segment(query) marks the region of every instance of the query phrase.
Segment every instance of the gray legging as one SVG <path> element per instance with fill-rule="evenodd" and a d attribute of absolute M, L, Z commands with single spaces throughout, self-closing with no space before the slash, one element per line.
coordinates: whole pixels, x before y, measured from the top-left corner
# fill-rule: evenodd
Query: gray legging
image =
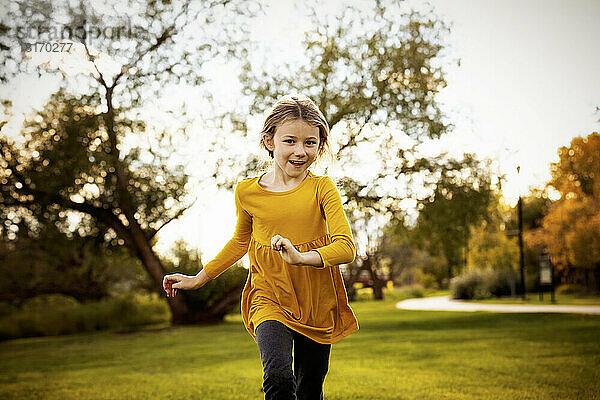
<path fill-rule="evenodd" d="M 263 379 L 263 389 L 265 393 L 265 400 L 323 400 L 323 384 L 328 368 L 331 345 L 318 343 L 274 320 L 267 320 L 258 325 L 255 331 L 264 372 Z M 293 373 L 292 370 L 292 345 L 294 350 L 293 359 Z"/>

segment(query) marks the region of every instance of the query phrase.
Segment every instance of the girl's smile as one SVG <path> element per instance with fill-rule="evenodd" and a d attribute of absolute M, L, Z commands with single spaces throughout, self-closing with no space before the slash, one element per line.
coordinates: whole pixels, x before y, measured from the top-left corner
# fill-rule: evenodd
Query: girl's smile
<path fill-rule="evenodd" d="M 290 163 L 293 163 L 291 164 L 298 168 L 302 167 L 306 162 L 302 161 L 294 161 L 290 160 Z"/>
<path fill-rule="evenodd" d="M 263 182 L 268 185 L 277 188 L 284 189 L 300 183 L 304 178 L 310 165 L 315 161 L 321 144 L 319 134 L 319 128 L 310 125 L 303 120 L 291 120 L 280 125 L 272 136 L 265 135 L 263 139 L 266 147 L 273 152 L 274 166 L 273 175 L 266 178 L 272 182 Z"/>

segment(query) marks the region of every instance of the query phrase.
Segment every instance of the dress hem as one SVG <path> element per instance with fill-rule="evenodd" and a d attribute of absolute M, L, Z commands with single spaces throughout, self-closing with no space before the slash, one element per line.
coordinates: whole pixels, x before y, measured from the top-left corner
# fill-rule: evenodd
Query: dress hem
<path fill-rule="evenodd" d="M 334 344 L 340 341 L 351 334 L 357 332 L 359 329 L 358 322 L 348 327 L 338 334 L 334 336 L 327 340 L 319 339 L 312 337 L 306 335 L 290 325 L 286 320 L 282 318 L 272 317 L 268 317 L 258 321 L 254 330 L 262 323 L 266 321 L 271 320 L 276 321 L 281 323 L 290 329 L 318 343 L 323 344 Z M 255 333 L 250 331 L 246 325 L 246 329 L 256 343 L 256 337 Z"/>

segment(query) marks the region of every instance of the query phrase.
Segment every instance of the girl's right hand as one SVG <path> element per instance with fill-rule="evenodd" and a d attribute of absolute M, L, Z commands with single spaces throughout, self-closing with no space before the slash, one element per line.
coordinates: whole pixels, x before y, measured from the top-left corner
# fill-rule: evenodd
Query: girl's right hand
<path fill-rule="evenodd" d="M 163 287 L 168 297 L 176 297 L 177 289 L 188 290 L 193 290 L 197 289 L 203 285 L 200 280 L 198 276 L 191 276 L 178 273 L 173 274 L 165 275 L 163 279 Z"/>

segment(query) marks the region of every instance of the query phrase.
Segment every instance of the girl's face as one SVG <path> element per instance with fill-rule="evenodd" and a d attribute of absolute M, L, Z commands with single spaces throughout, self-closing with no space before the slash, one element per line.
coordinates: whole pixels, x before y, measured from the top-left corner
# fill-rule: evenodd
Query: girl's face
<path fill-rule="evenodd" d="M 320 145 L 319 128 L 311 126 L 302 120 L 292 120 L 284 123 L 277 128 L 272 138 L 268 135 L 264 135 L 263 139 L 267 148 L 273 152 L 273 156 L 275 163 L 275 168 L 280 170 L 285 176 L 292 178 L 303 176 L 305 172 L 317 157 Z"/>

